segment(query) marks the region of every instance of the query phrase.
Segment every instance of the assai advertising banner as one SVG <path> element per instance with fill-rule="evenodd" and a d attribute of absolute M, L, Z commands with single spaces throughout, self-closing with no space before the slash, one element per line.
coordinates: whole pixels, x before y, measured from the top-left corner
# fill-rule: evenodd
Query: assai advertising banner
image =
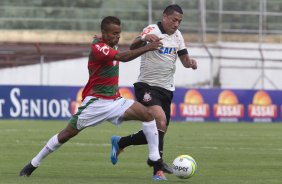
<path fill-rule="evenodd" d="M 175 120 L 198 121 L 209 121 L 232 122 L 246 121 L 251 122 L 275 122 L 282 121 L 281 113 L 282 109 L 281 105 L 282 101 L 281 94 L 282 96 L 282 91 L 258 90 L 246 90 L 212 89 L 190 89 L 178 88 L 175 93 L 174 104 L 176 113 L 174 117 Z"/>
<path fill-rule="evenodd" d="M 171 114 L 172 120 L 194 122 L 207 122 L 211 121 L 218 122 L 278 122 L 282 122 L 282 91 L 275 90 L 244 90 L 222 89 L 197 89 L 177 88 L 174 94 L 174 98 L 171 107 Z M 81 99 L 82 87 L 76 87 L 39 86 L 0 86 L 0 119 L 47 119 L 62 120 L 69 119 L 81 104 Z M 119 89 L 121 94 L 124 98 L 135 99 L 133 88 L 124 87 Z"/>

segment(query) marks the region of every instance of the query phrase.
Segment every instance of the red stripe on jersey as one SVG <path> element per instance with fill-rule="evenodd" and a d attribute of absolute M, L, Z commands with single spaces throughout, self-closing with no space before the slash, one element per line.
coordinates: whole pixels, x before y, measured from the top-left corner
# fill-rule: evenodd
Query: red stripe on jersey
<path fill-rule="evenodd" d="M 107 61 L 113 60 L 115 55 L 116 55 L 118 51 L 116 50 L 115 50 L 104 43 L 100 42 L 101 43 L 93 44 L 92 47 L 92 52 L 93 52 L 95 56 L 95 60 L 100 61 L 102 62 Z"/>
<path fill-rule="evenodd" d="M 85 96 L 94 96 L 107 99 L 113 99 L 119 97 L 118 88 L 118 80 L 119 74 L 118 76 L 119 62 L 114 60 L 114 56 L 119 52 L 102 42 L 98 42 L 100 43 L 92 44 L 88 63 L 89 77 L 88 83 L 86 85 L 82 94 L 84 100 Z"/>

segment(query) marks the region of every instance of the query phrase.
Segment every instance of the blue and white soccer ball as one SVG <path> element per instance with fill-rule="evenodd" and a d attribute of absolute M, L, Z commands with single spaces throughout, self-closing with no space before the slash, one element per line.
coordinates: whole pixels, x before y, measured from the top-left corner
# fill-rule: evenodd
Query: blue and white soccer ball
<path fill-rule="evenodd" d="M 186 179 L 190 178 L 195 174 L 197 167 L 196 161 L 190 156 L 188 155 L 181 155 L 174 159 L 173 164 L 173 171 L 176 176 L 182 179 Z"/>

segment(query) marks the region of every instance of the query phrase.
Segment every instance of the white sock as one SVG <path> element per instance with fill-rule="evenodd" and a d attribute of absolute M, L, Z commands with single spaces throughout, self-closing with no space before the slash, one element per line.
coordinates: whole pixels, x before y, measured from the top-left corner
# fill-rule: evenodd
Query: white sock
<path fill-rule="evenodd" d="M 146 137 L 148 143 L 149 153 L 149 157 L 152 161 L 156 161 L 156 160 L 160 159 L 159 150 L 159 137 L 157 128 L 155 120 L 148 122 L 144 122 L 142 123 L 143 129 L 143 131 Z"/>
<path fill-rule="evenodd" d="M 51 153 L 59 148 L 59 147 L 63 144 L 59 143 L 58 138 L 58 134 L 57 134 L 53 136 L 42 149 L 32 160 L 31 163 L 34 167 L 38 167 L 43 159 Z"/>

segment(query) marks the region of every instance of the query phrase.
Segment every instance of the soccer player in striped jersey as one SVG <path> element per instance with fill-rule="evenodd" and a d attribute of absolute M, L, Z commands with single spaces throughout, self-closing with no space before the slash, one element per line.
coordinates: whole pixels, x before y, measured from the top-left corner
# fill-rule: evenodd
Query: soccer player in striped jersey
<path fill-rule="evenodd" d="M 138 82 L 134 84 L 136 99 L 141 103 L 147 107 L 156 120 L 159 134 L 159 148 L 161 157 L 163 153 L 164 138 L 170 119 L 170 111 L 173 95 L 173 91 L 175 90 L 173 78 L 175 71 L 175 65 L 178 56 L 184 67 L 188 68 L 197 69 L 197 62 L 193 59 L 189 57 L 182 34 L 178 29 L 179 26 L 182 20 L 183 12 L 180 6 L 173 4 L 165 8 L 161 22 L 147 26 L 139 36 L 134 41 L 131 46 L 131 49 L 141 48 L 147 44 L 162 39 L 163 46 L 158 50 L 151 51 L 146 53 L 141 56 L 141 60 L 140 73 L 138 78 Z M 143 129 L 138 132 L 125 137 L 113 136 L 112 139 L 116 139 L 117 147 L 121 150 L 130 145 L 138 145 L 147 144 L 147 143 Z M 166 180 L 164 173 L 156 167 L 154 167 L 153 176 L 153 180 Z M 112 156 L 116 161 L 118 154 L 116 157 Z"/>
<path fill-rule="evenodd" d="M 143 54 L 148 51 L 158 50 L 162 45 L 159 39 L 143 47 L 133 50 L 121 52 L 117 51 L 116 47 L 119 41 L 121 30 L 121 22 L 117 17 L 109 16 L 102 20 L 101 24 L 102 40 L 95 40 L 91 46 L 91 51 L 89 57 L 88 63 L 89 79 L 83 91 L 82 95 L 83 101 L 77 112 L 72 116 L 66 128 L 61 131 L 57 134 L 50 138 L 46 145 L 42 149 L 21 171 L 19 175 L 22 176 L 30 176 L 34 170 L 38 167 L 44 158 L 59 148 L 63 144 L 75 136 L 82 130 L 88 127 L 98 125 L 105 121 L 109 121 L 118 126 L 122 121 L 131 120 L 139 120 L 143 122 L 142 127 L 148 144 L 149 154 L 147 164 L 169 172 L 173 172 L 162 160 L 159 154 L 158 143 L 159 143 L 156 123 L 154 118 L 148 111 L 148 109 L 139 103 L 132 100 L 125 99 L 121 97 L 118 91 L 119 65 L 119 61 L 126 62 L 131 60 Z M 114 154 L 118 154 L 118 150 L 117 148 Z M 111 149 L 115 150 L 115 146 Z"/>

